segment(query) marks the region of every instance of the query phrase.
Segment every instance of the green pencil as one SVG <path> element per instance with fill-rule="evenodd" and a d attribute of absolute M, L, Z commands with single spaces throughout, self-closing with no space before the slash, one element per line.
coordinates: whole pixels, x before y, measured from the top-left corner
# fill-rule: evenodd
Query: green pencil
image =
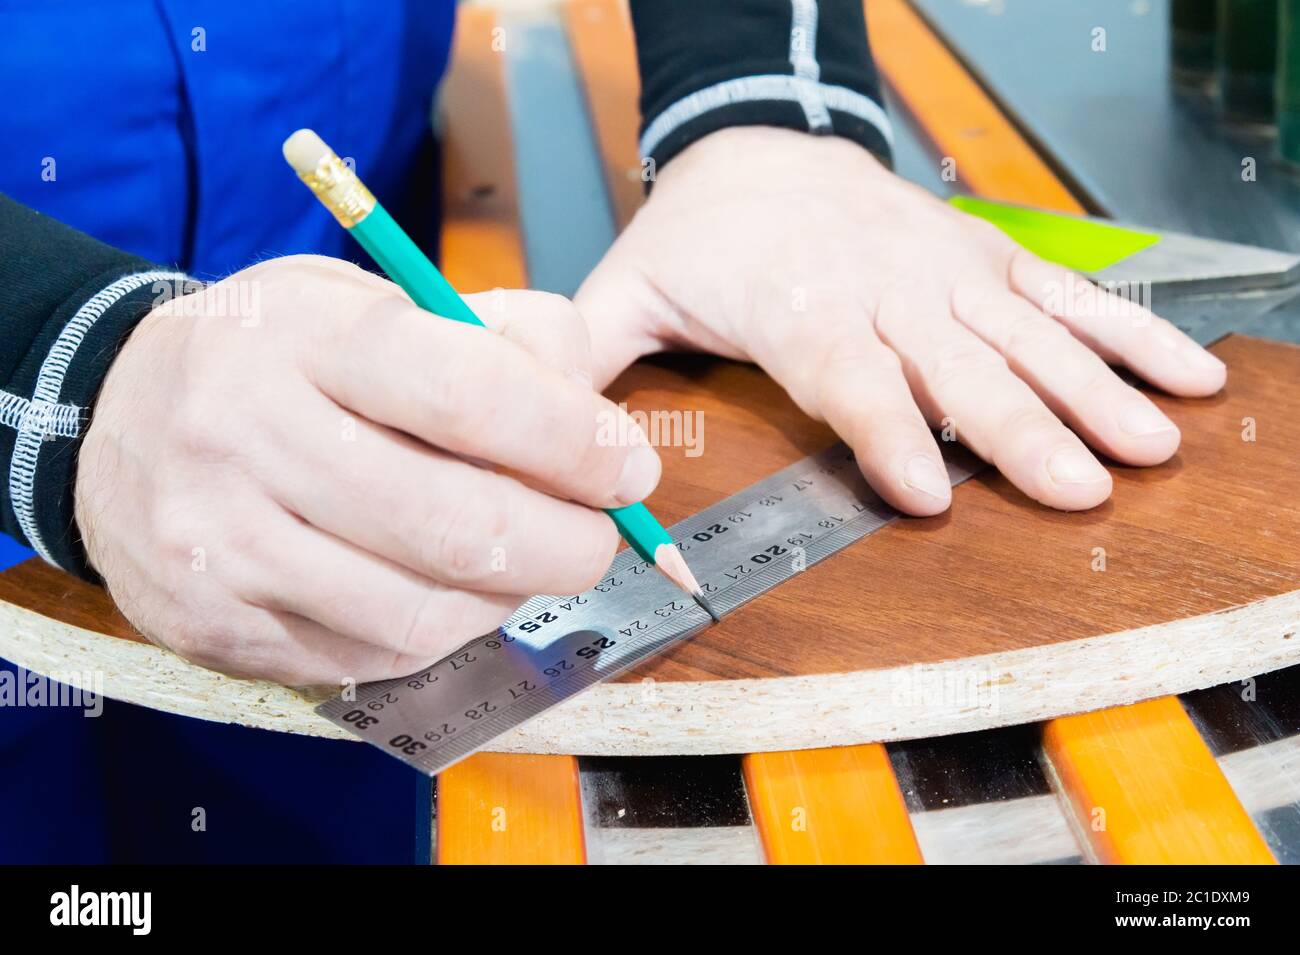
<path fill-rule="evenodd" d="M 372 195 L 356 175 L 311 129 L 300 129 L 283 142 L 283 155 L 302 181 L 308 185 L 320 201 L 418 306 L 445 318 L 483 327 L 484 325 L 458 293 Z M 682 556 L 661 524 L 641 502 L 606 511 L 625 540 L 639 554 L 694 599 L 716 621 L 718 617 Z"/>

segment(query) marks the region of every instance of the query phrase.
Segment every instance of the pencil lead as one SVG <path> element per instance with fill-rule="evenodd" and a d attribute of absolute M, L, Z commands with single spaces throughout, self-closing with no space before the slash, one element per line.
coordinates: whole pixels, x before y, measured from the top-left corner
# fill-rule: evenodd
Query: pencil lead
<path fill-rule="evenodd" d="M 718 622 L 720 618 L 703 594 L 703 590 L 681 554 L 673 544 L 660 544 L 655 551 L 655 563 L 659 570 L 681 589 L 690 595 L 701 608 L 705 609 L 714 622 Z"/>
<path fill-rule="evenodd" d="M 712 619 L 714 623 L 720 623 L 720 617 L 709 600 L 704 595 L 702 591 L 691 594 L 695 601 Z"/>

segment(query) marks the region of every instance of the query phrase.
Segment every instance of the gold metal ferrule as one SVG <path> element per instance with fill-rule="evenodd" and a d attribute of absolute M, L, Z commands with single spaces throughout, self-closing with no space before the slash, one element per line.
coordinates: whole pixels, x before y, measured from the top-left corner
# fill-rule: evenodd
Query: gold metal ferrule
<path fill-rule="evenodd" d="M 375 198 L 350 167 L 331 151 L 321 158 L 314 171 L 299 176 L 344 228 L 351 228 L 366 218 L 376 205 Z"/>

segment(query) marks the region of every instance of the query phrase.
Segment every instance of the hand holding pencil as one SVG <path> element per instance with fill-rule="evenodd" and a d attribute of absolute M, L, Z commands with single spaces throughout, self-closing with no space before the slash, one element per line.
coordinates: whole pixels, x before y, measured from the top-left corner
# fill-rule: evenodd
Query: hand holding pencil
<path fill-rule="evenodd" d="M 82 450 L 76 503 L 91 559 L 123 611 L 152 639 L 196 662 L 222 671 L 296 684 L 370 680 L 412 673 L 500 623 L 533 593 L 579 593 L 599 581 L 620 543 L 614 523 L 598 509 L 634 504 L 653 491 L 661 471 L 653 449 L 599 444 L 595 422 L 623 412 L 583 380 L 589 358 L 584 321 L 564 298 L 543 293 L 512 291 L 465 297 L 469 307 L 500 326 L 500 334 L 430 316 L 391 282 L 334 258 L 294 256 L 267 261 L 156 309 L 141 323 L 113 363 Z"/>
<path fill-rule="evenodd" d="M 394 281 L 420 306 L 437 315 L 471 325 L 484 324 L 428 259 L 374 198 L 353 171 L 310 129 L 299 129 L 284 142 L 284 157 L 342 226 L 350 232 Z M 689 595 L 717 622 L 718 616 L 668 533 L 640 502 L 607 508 L 607 512 L 630 546 Z"/>

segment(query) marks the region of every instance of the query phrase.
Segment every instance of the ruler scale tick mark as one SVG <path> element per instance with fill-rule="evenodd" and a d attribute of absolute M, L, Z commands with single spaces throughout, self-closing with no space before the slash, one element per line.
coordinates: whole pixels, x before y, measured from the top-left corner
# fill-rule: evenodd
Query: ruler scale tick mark
<path fill-rule="evenodd" d="M 799 461 L 670 528 L 676 547 L 689 553 L 705 600 L 692 602 L 630 549 L 620 553 L 601 582 L 587 593 L 565 597 L 539 595 L 524 603 L 498 631 L 477 638 L 430 667 L 410 676 L 358 686 L 353 701 L 338 697 L 318 706 L 317 713 L 430 776 L 488 745 L 496 737 L 574 695 L 700 633 L 727 614 L 817 562 L 894 521 L 899 515 L 867 487 L 846 445 L 840 443 Z M 944 444 L 949 476 L 955 486 L 982 468 L 982 464 L 958 446 Z"/>

